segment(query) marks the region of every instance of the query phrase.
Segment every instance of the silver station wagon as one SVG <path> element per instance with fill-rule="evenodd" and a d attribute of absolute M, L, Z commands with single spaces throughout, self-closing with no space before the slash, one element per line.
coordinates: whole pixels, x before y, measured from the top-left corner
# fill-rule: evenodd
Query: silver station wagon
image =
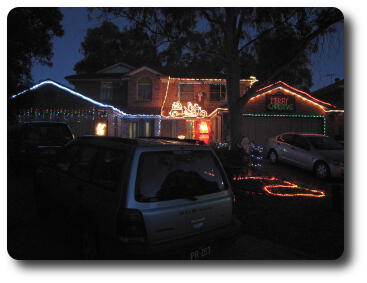
<path fill-rule="evenodd" d="M 273 138 L 269 139 L 267 148 L 268 150 L 268 156 L 271 162 L 275 163 L 278 161 L 282 161 L 301 168 L 314 172 L 317 177 L 321 179 L 325 179 L 329 177 L 344 177 L 344 146 L 336 141 L 329 137 L 318 134 L 295 133 L 283 133 Z"/>
<path fill-rule="evenodd" d="M 210 257 L 215 251 L 215 245 L 221 241 L 235 236 L 239 230 L 239 225 L 232 212 L 233 207 L 231 185 L 212 147 L 169 139 L 149 138 L 128 139 L 92 136 L 79 138 L 67 145 L 65 151 L 54 166 L 44 167 L 38 170 L 35 189 L 40 213 L 48 214 L 55 210 L 65 218 L 72 219 L 80 230 L 82 258 L 108 258 L 165 259 L 176 258 L 197 259 Z"/>

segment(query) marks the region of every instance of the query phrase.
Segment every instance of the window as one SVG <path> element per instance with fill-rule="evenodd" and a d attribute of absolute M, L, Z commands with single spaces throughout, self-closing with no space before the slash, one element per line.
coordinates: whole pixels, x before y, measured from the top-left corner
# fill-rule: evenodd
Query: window
<path fill-rule="evenodd" d="M 225 101 L 226 93 L 226 86 L 224 85 L 210 85 L 210 101 Z"/>
<path fill-rule="evenodd" d="M 194 85 L 192 84 L 181 84 L 180 83 L 179 88 L 180 101 L 193 101 L 194 99 Z"/>
<path fill-rule="evenodd" d="M 145 136 L 148 137 L 150 136 L 150 123 L 151 122 L 147 121 L 145 123 Z"/>
<path fill-rule="evenodd" d="M 126 152 L 121 150 L 111 149 L 103 149 L 94 169 L 93 176 L 93 182 L 107 189 L 112 191 L 116 190 L 118 184 L 121 179 L 123 167 L 126 160 Z"/>
<path fill-rule="evenodd" d="M 112 100 L 113 96 L 113 86 L 112 82 L 102 82 L 101 95 L 101 99 L 106 100 Z"/>
<path fill-rule="evenodd" d="M 279 141 L 290 144 L 293 144 L 293 136 L 295 135 L 291 134 L 286 134 L 284 135 L 283 135 L 279 137 Z"/>
<path fill-rule="evenodd" d="M 183 150 L 181 151 L 167 151 L 145 152 L 141 154 L 138 170 L 136 190 L 136 199 L 141 202 L 154 202 L 184 198 L 191 199 L 195 199 L 195 196 L 204 195 L 220 192 L 227 189 L 227 185 L 219 166 L 213 155 L 210 151 L 197 151 Z"/>
<path fill-rule="evenodd" d="M 96 147 L 88 146 L 83 146 L 83 145 L 79 147 L 76 153 L 72 159 L 71 164 L 69 170 L 70 174 L 80 179 L 87 181 L 90 179 L 90 175 L 93 164 L 93 162 L 95 158 L 97 153 L 97 149 Z"/>
<path fill-rule="evenodd" d="M 307 141 L 307 140 L 300 136 L 296 135 L 294 136 L 294 140 L 293 144 L 298 147 L 303 149 L 308 150 L 310 149 L 310 147 Z"/>
<path fill-rule="evenodd" d="M 137 99 L 140 101 L 151 101 L 152 99 L 152 81 L 150 78 L 146 77 L 139 79 L 137 83 L 138 95 Z"/>
<path fill-rule="evenodd" d="M 129 138 L 134 138 L 136 137 L 137 129 L 137 123 L 135 122 L 130 122 L 129 125 Z"/>

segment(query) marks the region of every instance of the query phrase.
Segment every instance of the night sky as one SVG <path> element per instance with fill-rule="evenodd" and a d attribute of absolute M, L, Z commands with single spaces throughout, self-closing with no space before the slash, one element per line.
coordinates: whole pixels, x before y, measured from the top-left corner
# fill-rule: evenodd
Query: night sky
<path fill-rule="evenodd" d="M 43 66 L 35 64 L 32 70 L 33 79 L 35 83 L 46 79 L 50 79 L 68 86 L 73 87 L 64 78 L 64 77 L 75 73 L 73 69 L 75 63 L 83 58 L 80 51 L 81 43 L 84 39 L 87 29 L 99 26 L 100 21 L 93 19 L 88 19 L 88 13 L 86 8 L 61 8 L 64 18 L 62 24 L 64 28 L 64 36 L 60 38 L 54 38 L 54 54 L 52 67 Z M 335 78 L 344 78 L 344 32 L 343 23 L 337 25 L 337 32 L 324 39 L 324 43 L 318 53 L 312 56 L 311 61 L 311 66 L 313 74 L 313 80 L 314 84 L 311 90 L 316 90 L 333 82 Z"/>

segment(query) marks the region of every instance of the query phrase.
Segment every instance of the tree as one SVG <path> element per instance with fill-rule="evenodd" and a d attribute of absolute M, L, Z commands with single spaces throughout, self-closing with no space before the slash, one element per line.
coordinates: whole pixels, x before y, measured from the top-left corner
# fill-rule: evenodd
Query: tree
<path fill-rule="evenodd" d="M 115 24 L 109 21 L 104 21 L 100 26 L 92 29 L 88 29 L 85 39 L 81 44 L 82 50 L 84 57 L 81 61 L 77 62 L 74 68 L 77 73 L 89 73 L 94 72 L 107 66 L 115 64 L 117 62 L 123 62 L 136 67 L 139 67 L 143 65 L 149 65 L 153 67 L 160 67 L 160 61 L 158 57 L 156 45 L 152 39 L 145 33 L 143 29 L 137 28 L 120 30 Z"/>
<path fill-rule="evenodd" d="M 122 17 L 128 20 L 132 26 L 144 29 L 150 36 L 154 36 L 159 45 L 167 50 L 173 47 L 179 53 L 194 54 L 198 57 L 209 56 L 216 62 L 221 62 L 227 78 L 227 90 L 231 137 L 233 143 L 241 134 L 241 113 L 248 100 L 256 95 L 256 91 L 279 77 L 293 75 L 288 71 L 291 67 L 306 76 L 304 81 L 298 83 L 303 84 L 310 80 L 310 75 L 305 67 L 308 62 L 307 52 L 315 52 L 318 47 L 320 37 L 333 31 L 332 25 L 343 20 L 342 12 L 334 8 L 200 8 L 196 9 L 162 8 L 102 8 L 98 10 L 103 14 Z M 255 72 L 259 72 L 259 81 L 250 88 L 246 95 L 240 96 L 240 86 L 239 81 L 242 74 Z M 253 61 L 253 65 L 247 64 Z"/>
<path fill-rule="evenodd" d="M 53 46 L 52 39 L 56 36 L 61 37 L 64 32 L 61 23 L 63 15 L 58 8 L 16 8 L 11 10 L 8 16 L 8 36 L 7 41 L 8 55 L 7 59 L 8 77 L 8 94 L 12 94 L 31 85 L 32 81 L 31 70 L 33 63 L 37 62 L 43 65 L 52 66 Z"/>

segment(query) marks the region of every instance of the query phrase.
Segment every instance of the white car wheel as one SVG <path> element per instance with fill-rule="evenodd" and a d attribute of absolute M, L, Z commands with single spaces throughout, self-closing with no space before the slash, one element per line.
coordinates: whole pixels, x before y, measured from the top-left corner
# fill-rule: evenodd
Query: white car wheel
<path fill-rule="evenodd" d="M 315 165 L 315 169 L 314 169 L 316 177 L 320 179 L 325 179 L 329 177 L 330 175 L 330 170 L 328 166 L 325 162 L 320 162 Z"/>

